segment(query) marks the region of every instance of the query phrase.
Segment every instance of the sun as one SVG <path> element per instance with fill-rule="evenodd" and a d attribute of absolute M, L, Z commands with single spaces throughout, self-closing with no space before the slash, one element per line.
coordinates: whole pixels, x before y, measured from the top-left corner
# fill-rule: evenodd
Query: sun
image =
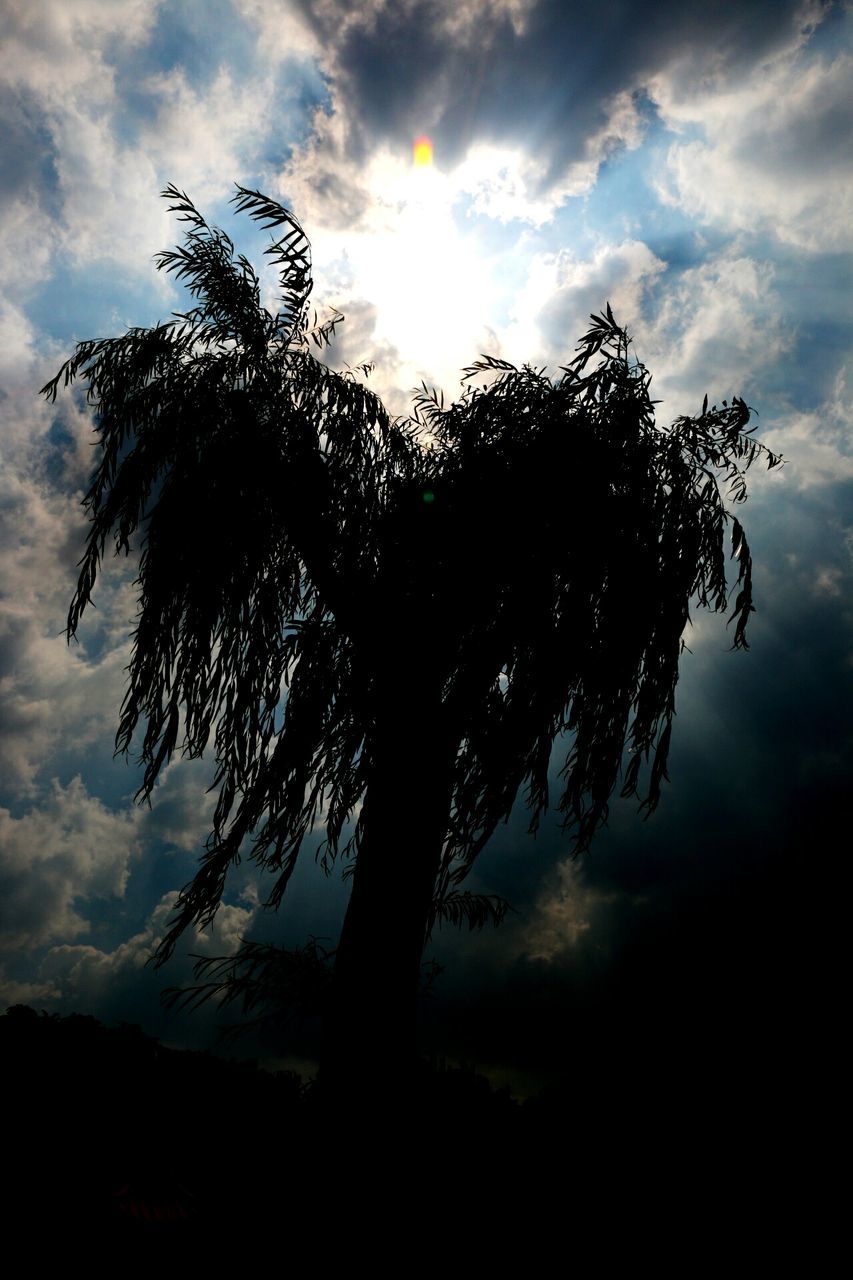
<path fill-rule="evenodd" d="M 459 392 L 460 370 L 483 350 L 484 328 L 494 316 L 496 285 L 490 262 L 458 209 L 458 188 L 453 176 L 438 168 L 432 143 L 424 134 L 414 141 L 410 161 L 388 155 L 377 163 L 369 183 L 375 195 L 370 232 L 349 241 L 348 256 L 376 313 L 376 336 L 395 350 L 400 362 L 396 378 L 407 391 L 425 378 L 442 386 L 453 399 Z"/>
<path fill-rule="evenodd" d="M 413 165 L 417 168 L 432 167 L 433 159 L 433 146 L 430 138 L 426 135 L 421 135 L 414 140 L 413 149 Z"/>

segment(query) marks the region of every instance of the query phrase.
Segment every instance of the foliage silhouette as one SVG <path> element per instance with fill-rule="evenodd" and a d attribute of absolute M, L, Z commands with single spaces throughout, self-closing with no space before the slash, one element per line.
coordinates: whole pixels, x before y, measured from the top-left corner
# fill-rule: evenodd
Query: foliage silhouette
<path fill-rule="evenodd" d="M 139 537 L 139 614 L 116 747 L 127 754 L 141 720 L 144 799 L 176 749 L 196 758 L 214 741 L 218 803 L 206 851 L 156 955 L 162 965 L 187 927 L 211 922 L 231 869 L 245 852 L 275 877 L 266 905 L 279 907 L 307 833 L 322 815 L 326 869 L 340 856 L 354 880 L 328 1000 L 329 1061 L 345 1061 L 359 1039 L 390 1057 L 411 1053 L 419 964 L 435 922 L 499 923 L 507 904 L 458 889 L 524 785 L 533 831 L 549 802 L 549 764 L 556 739 L 569 735 L 558 804 L 577 851 L 585 850 L 604 820 L 628 752 L 620 791 L 651 813 L 666 779 L 679 661 L 690 605 L 727 611 L 726 529 L 737 566 L 732 648 L 744 648 L 752 600 L 752 561 L 743 526 L 730 509 L 746 498 L 745 471 L 761 456 L 771 468 L 782 461 L 751 436 L 750 409 L 739 397 L 662 427 L 655 420 L 649 375 L 609 307 L 592 322 L 560 379 L 486 355 L 463 371 L 463 395 L 451 405 L 423 386 L 410 418 L 392 418 L 351 369 L 338 374 L 316 356 L 330 343 L 341 314 L 321 322 L 312 310 L 310 245 L 295 215 L 257 191 L 238 186 L 234 204 L 266 228 L 284 229 L 265 251 L 279 269 L 282 309 L 274 316 L 260 304 L 260 279 L 224 232 L 207 224 L 185 193 L 170 185 L 163 194 L 188 228 L 183 246 L 158 255 L 157 265 L 186 283 L 197 305 L 164 324 L 82 344 L 42 391 L 52 401 L 60 384 L 84 380 L 102 451 L 85 504 L 92 522 L 66 629 L 76 634 L 110 536 L 118 554 Z M 226 993 L 239 969 L 214 971 Z"/>
<path fill-rule="evenodd" d="M 332 974 L 331 963 L 335 952 L 322 946 L 316 938 L 310 938 L 302 948 L 291 949 L 244 940 L 235 954 L 226 956 L 195 956 L 194 976 L 200 980 L 193 986 L 166 988 L 162 996 L 163 1005 L 170 1010 L 190 1011 L 213 999 L 222 1006 L 238 1004 L 242 1021 L 223 1028 L 219 1037 L 226 1043 L 233 1042 L 252 1027 L 274 1023 L 287 1023 L 294 1019 L 323 1015 L 326 1011 Z"/>

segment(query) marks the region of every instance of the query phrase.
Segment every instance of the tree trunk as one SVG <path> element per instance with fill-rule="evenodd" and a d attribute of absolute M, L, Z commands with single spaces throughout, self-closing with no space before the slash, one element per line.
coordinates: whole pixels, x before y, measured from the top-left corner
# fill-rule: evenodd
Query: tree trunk
<path fill-rule="evenodd" d="M 426 697 L 422 686 L 411 696 L 397 680 L 391 680 L 377 720 L 373 770 L 365 797 L 364 835 L 352 879 L 352 890 L 339 943 L 320 1079 L 338 1099 L 387 1100 L 405 1090 L 416 1062 L 416 1029 L 421 960 L 447 824 L 450 801 L 450 760 L 442 725 L 439 699 Z"/>

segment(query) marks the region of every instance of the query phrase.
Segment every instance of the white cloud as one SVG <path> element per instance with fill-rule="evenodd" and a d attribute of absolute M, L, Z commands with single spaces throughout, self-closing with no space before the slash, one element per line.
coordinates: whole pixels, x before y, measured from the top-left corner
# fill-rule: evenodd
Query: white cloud
<path fill-rule="evenodd" d="M 839 598 L 843 595 L 842 584 L 844 577 L 843 572 L 835 567 L 826 565 L 824 566 L 816 566 L 817 574 L 813 584 L 813 590 L 816 595 L 831 598 Z"/>
<path fill-rule="evenodd" d="M 0 740 L 0 768 L 5 789 L 15 788 L 20 796 L 32 790 L 38 772 L 56 749 L 111 737 L 122 697 L 129 636 L 136 612 L 131 566 L 108 555 L 96 596 L 97 609 L 88 613 L 80 632 L 80 643 L 68 647 L 62 634 L 84 544 L 85 524 L 80 506 L 82 485 L 87 481 L 93 460 L 91 416 L 67 393 L 54 408 L 37 398 L 38 387 L 57 369 L 61 356 L 54 344 L 39 345 L 38 336 L 20 308 L 0 303 L 0 460 L 0 576 L 4 585 L 0 605 L 0 711 L 5 729 Z M 52 426 L 60 428 L 61 440 L 51 438 Z"/>
<path fill-rule="evenodd" d="M 5 969 L 0 965 L 0 1007 L 21 1004 L 34 1005 L 53 1002 L 60 998 L 60 991 L 54 982 L 41 980 L 31 981 L 20 981 L 7 975 Z"/>
<path fill-rule="evenodd" d="M 75 268 L 97 262 L 120 266 L 129 276 L 140 278 L 164 295 L 171 291 L 154 272 L 151 259 L 168 239 L 168 216 L 162 203 L 155 198 L 161 184 L 152 156 L 141 149 L 122 146 L 113 132 L 117 114 L 94 112 L 88 99 L 81 95 L 80 100 L 70 99 L 51 115 L 50 129 L 56 149 L 56 166 L 62 202 L 61 229 L 55 261 L 70 262 Z"/>
<path fill-rule="evenodd" d="M 55 248 L 56 230 L 50 218 L 40 207 L 37 196 L 29 192 L 8 201 L 0 214 L 0 277 L 5 297 L 0 297 L 0 325 L 2 329 L 0 351 L 4 372 L 10 366 L 19 370 L 22 357 L 31 358 L 33 335 L 31 326 L 11 301 L 25 299 L 49 277 Z"/>
<path fill-rule="evenodd" d="M 318 40 L 295 8 L 278 0 L 232 0 L 235 9 L 256 32 L 257 52 L 264 60 L 275 63 L 282 62 L 294 57 L 306 59 L 320 57 L 321 49 Z"/>
<path fill-rule="evenodd" d="M 12 5 L 7 17 L 0 61 L 0 79 L 28 101 L 23 128 L 39 129 L 39 146 L 49 137 L 59 211 L 46 216 L 40 176 L 12 200 L 0 219 L 0 263 L 12 268 L 3 275 L 19 293 L 38 287 L 58 265 L 107 264 L 144 283 L 164 300 L 175 296 L 171 282 L 153 271 L 152 256 L 171 240 L 174 223 L 157 194 L 167 181 L 175 181 L 202 203 L 227 196 L 231 181 L 245 179 L 267 137 L 263 124 L 288 129 L 287 113 L 278 103 L 275 118 L 270 112 L 281 62 L 305 55 L 307 39 L 273 57 L 269 45 L 258 46 L 258 67 L 238 82 L 224 65 L 205 88 L 191 88 L 181 67 L 145 79 L 141 73 L 134 79 L 133 50 L 147 43 L 159 6 L 146 0 L 86 1 L 72 5 L 44 2 Z M 249 16 L 261 35 L 274 23 L 270 5 L 248 4 Z M 113 55 L 116 45 L 124 46 L 123 80 L 118 81 Z M 278 13 L 282 40 L 295 21 Z M 127 100 L 128 77 L 138 97 L 132 110 Z"/>
<path fill-rule="evenodd" d="M 98 997 L 117 982 L 143 970 L 170 926 L 177 893 L 171 891 L 162 897 L 141 930 L 111 951 L 105 951 L 85 944 L 64 944 L 52 947 L 39 966 L 39 979 L 60 991 L 65 996 L 97 1003 Z M 230 955 L 236 951 L 254 920 L 256 904 L 250 902 L 248 906 L 222 905 L 211 925 L 204 931 L 197 928 L 188 932 L 177 961 L 182 972 L 177 974 L 172 966 L 169 972 L 170 982 L 177 983 L 189 980 L 192 964 L 187 953 L 205 952 L 211 955 Z"/>
<path fill-rule="evenodd" d="M 59 939 L 73 938 L 88 931 L 89 924 L 81 913 L 82 903 L 93 898 L 122 898 L 130 873 L 130 862 L 137 849 L 138 812 L 112 812 L 88 792 L 79 775 L 64 787 L 55 779 L 41 805 L 16 819 L 7 809 L 0 809 L 0 874 L 3 884 L 0 944 L 6 950 L 34 948 Z"/>
<path fill-rule="evenodd" d="M 185 852 L 196 854 L 200 852 L 212 825 L 216 796 L 207 792 L 211 782 L 212 765 L 210 761 L 178 759 L 173 760 L 162 772 L 152 797 L 152 807 L 144 814 L 143 827 L 145 836 L 160 839 Z"/>
<path fill-rule="evenodd" d="M 174 890 L 163 896 L 150 915 L 143 928 L 111 951 L 105 951 L 90 945 L 65 943 L 51 947 L 38 969 L 40 978 L 56 984 L 64 995 L 96 997 L 115 980 L 119 974 L 142 971 L 167 930 L 177 894 Z"/>
<path fill-rule="evenodd" d="M 65 640 L 40 637 L 37 626 L 8 613 L 0 619 L 0 636 L 20 657 L 11 677 L 4 679 L 0 696 L 6 728 L 0 753 L 0 763 L 4 771 L 4 786 L 20 797 L 38 795 L 38 777 L 58 751 L 71 749 L 81 758 L 87 746 L 111 740 L 124 689 L 127 648 L 112 649 L 95 663 L 87 663 L 65 648 Z"/>
<path fill-rule="evenodd" d="M 8 398 L 11 389 L 20 388 L 22 383 L 32 399 L 33 393 L 32 383 L 28 381 L 31 376 L 36 357 L 35 348 L 36 334 L 33 326 L 22 309 L 6 298 L 0 297 L 0 380 L 3 386 L 4 400 Z M 3 418 L 11 421 L 13 405 L 9 404 L 2 409 Z"/>
<path fill-rule="evenodd" d="M 534 909 L 530 923 L 520 936 L 524 955 L 533 960 L 552 962 L 579 946 L 599 921 L 602 913 L 618 899 L 618 895 L 595 889 L 585 883 L 580 863 L 567 859 L 557 868 L 557 885 L 541 895 Z"/>
<path fill-rule="evenodd" d="M 706 393 L 717 404 L 737 393 L 749 402 L 758 378 L 779 360 L 792 342 L 793 332 L 783 319 L 785 312 L 775 288 L 775 273 L 772 263 L 751 258 L 734 244 L 721 253 L 680 274 L 666 291 L 654 322 L 636 324 L 636 352 L 654 374 L 653 394 L 664 401 L 659 412 L 667 419 L 698 410 Z"/>
<path fill-rule="evenodd" d="M 113 131 L 121 116 L 115 74 L 106 52 L 115 44 L 132 47 L 146 41 L 159 6 L 142 0 L 82 0 L 71 7 L 60 0 L 38 0 L 6 6 L 6 27 L 0 47 L 0 79 L 26 99 L 29 128 L 38 128 L 51 139 L 62 214 L 48 216 L 42 206 L 43 194 L 32 182 L 4 212 L 0 226 L 0 261 L 14 265 L 4 276 L 8 286 L 22 293 L 42 285 L 55 264 L 99 259 L 122 260 L 129 271 L 150 270 L 150 257 L 161 244 L 165 218 L 152 198 L 158 189 L 154 171 L 144 154 L 119 145 Z"/>
<path fill-rule="evenodd" d="M 816 411 L 791 413 L 779 416 L 768 431 L 761 431 L 761 439 L 774 451 L 783 454 L 788 464 L 779 475 L 782 482 L 796 489 L 817 488 L 853 478 L 853 454 L 848 410 L 847 420 L 834 412 L 834 406 L 830 402 Z"/>
<path fill-rule="evenodd" d="M 557 175 L 550 174 L 547 160 L 525 150 L 486 143 L 476 143 L 470 147 L 464 159 L 448 177 L 453 188 L 472 197 L 472 210 L 501 222 L 519 220 L 536 227 L 551 222 L 561 207 L 570 199 L 588 194 L 596 184 L 601 164 L 616 148 L 636 149 L 643 139 L 644 127 L 633 94 L 624 90 L 604 106 L 605 123 L 584 141 L 584 156 Z"/>
<path fill-rule="evenodd" d="M 75 0 L 72 6 L 64 0 L 7 0 L 4 6 L 3 40 L 0 44 L 0 80 L 20 88 L 35 89 L 48 101 L 58 104 L 71 91 L 83 89 L 90 94 L 93 105 L 110 99 L 113 89 L 113 72 L 104 55 L 107 46 L 113 43 L 131 46 L 145 42 L 157 17 L 160 0 Z"/>
<path fill-rule="evenodd" d="M 698 76 L 678 67 L 657 76 L 648 87 L 664 122 L 676 132 L 698 125 L 704 137 L 674 142 L 667 155 L 667 173 L 657 188 L 662 199 L 702 221 L 733 231 L 770 233 L 798 249 L 824 252 L 850 249 L 853 224 L 853 187 L 849 159 L 853 136 L 850 121 L 849 87 L 853 70 L 853 58 L 841 52 L 833 60 L 806 55 L 800 33 L 793 44 L 747 76 Z"/>
<path fill-rule="evenodd" d="M 667 267 L 642 241 L 628 239 L 619 243 L 601 243 L 586 259 L 567 251 L 535 255 L 530 264 L 526 280 L 516 294 L 508 327 L 498 330 L 502 355 L 514 362 L 567 363 L 574 351 L 575 344 L 587 327 L 590 313 L 600 311 L 609 300 L 618 322 L 633 329 L 641 313 L 646 290 Z"/>
<path fill-rule="evenodd" d="M 853 476 L 853 455 L 850 444 L 853 414 L 848 371 L 842 367 L 819 407 L 804 412 L 792 408 L 774 392 L 772 413 L 763 408 L 762 387 L 795 343 L 796 326 L 776 285 L 776 272 L 772 263 L 747 256 L 735 241 L 727 250 L 680 274 L 664 294 L 657 314 L 651 322 L 641 319 L 634 330 L 636 352 L 655 375 L 651 393 L 662 402 L 657 411 L 661 420 L 669 422 L 679 414 L 697 412 L 706 393 L 715 404 L 738 394 L 760 411 L 752 423 L 758 439 L 785 458 L 787 465 L 770 473 L 759 463 L 751 474 L 751 493 L 768 484 L 804 489 L 833 483 Z"/>
<path fill-rule="evenodd" d="M 123 693 L 129 641 L 134 615 L 134 591 L 121 564 L 117 576 L 108 569 L 97 593 L 98 610 L 88 614 L 80 633 L 82 643 L 68 646 L 62 633 L 76 578 L 76 562 L 83 546 L 83 525 L 78 513 L 79 495 L 60 493 L 31 471 L 23 440 L 17 452 L 14 448 L 0 479 L 0 563 L 5 593 L 0 603 L 0 703 L 4 724 L 0 753 L 4 786 L 23 794 L 32 793 L 37 774 L 55 751 L 73 742 L 77 749 L 112 734 Z M 97 657 L 90 657 L 91 645 L 104 642 Z"/>
<path fill-rule="evenodd" d="M 445 0 L 436 7 L 440 15 L 439 20 L 449 37 L 470 42 L 481 40 L 484 32 L 504 17 L 509 21 L 516 37 L 524 36 L 530 11 L 535 7 L 536 0 Z M 394 1 L 386 0 L 386 4 Z"/>
<path fill-rule="evenodd" d="M 198 90 L 190 86 L 182 69 L 177 68 L 153 77 L 143 87 L 156 96 L 157 108 L 149 119 L 141 121 L 139 158 L 148 158 L 159 177 L 166 177 L 188 192 L 202 209 L 208 201 L 232 194 L 231 182 L 245 179 L 265 135 L 259 124 L 268 116 L 270 102 L 274 95 L 274 82 L 269 72 L 236 82 L 228 68 L 221 67 L 211 83 Z M 149 186 L 149 204 L 157 187 Z"/>
<path fill-rule="evenodd" d="M 562 189 L 557 195 L 552 191 L 544 192 L 545 166 L 542 160 L 517 148 L 502 147 L 489 143 L 476 143 L 468 151 L 463 163 L 452 174 L 453 185 L 458 192 L 471 196 L 471 211 L 504 223 L 514 220 L 520 220 L 538 227 L 552 219 L 558 207 L 569 194 L 579 194 L 575 190 Z"/>

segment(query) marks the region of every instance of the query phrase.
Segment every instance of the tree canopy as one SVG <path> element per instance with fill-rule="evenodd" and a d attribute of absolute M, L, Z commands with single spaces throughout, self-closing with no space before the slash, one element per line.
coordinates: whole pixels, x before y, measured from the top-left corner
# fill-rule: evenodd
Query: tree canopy
<path fill-rule="evenodd" d="M 749 406 L 739 397 L 662 426 L 656 419 L 648 372 L 607 304 L 558 376 L 486 355 L 464 370 L 462 395 L 451 405 L 423 386 L 409 418 L 392 417 L 364 383 L 369 365 L 338 373 L 321 358 L 343 316 L 319 319 L 313 309 L 310 243 L 294 213 L 257 191 L 237 186 L 235 206 L 278 235 L 265 251 L 280 272 L 280 311 L 262 306 L 260 277 L 224 231 L 208 224 L 186 194 L 170 185 L 163 194 L 187 228 L 182 246 L 159 254 L 156 265 L 187 285 L 196 305 L 162 324 L 80 344 L 42 393 L 82 380 L 94 413 L 101 453 L 85 502 L 91 525 L 66 630 L 75 635 L 111 539 L 118 554 L 139 545 L 139 612 L 116 748 L 127 753 L 138 739 L 144 772 L 140 795 L 149 797 L 174 751 L 197 758 L 214 743 L 217 799 L 212 835 L 157 954 L 164 961 L 187 926 L 212 921 L 230 869 L 246 854 L 274 876 L 267 905 L 280 904 L 306 835 L 321 820 L 327 867 L 341 856 L 355 873 L 394 788 L 410 791 L 395 818 L 419 823 L 427 791 L 407 782 L 439 759 L 442 779 L 423 877 L 429 900 L 417 951 L 439 916 L 476 923 L 501 916 L 501 903 L 458 890 L 478 855 L 523 788 L 534 828 L 549 803 L 549 768 L 556 740 L 567 744 L 556 802 L 578 850 L 587 849 L 616 789 L 654 810 L 666 776 L 680 655 L 691 606 L 727 613 L 734 649 L 744 648 L 753 601 L 751 552 L 735 510 L 746 496 L 745 471 L 760 457 L 772 468 L 782 461 L 751 435 Z M 393 878 L 413 858 L 402 839 L 382 859 L 382 875 Z M 733 602 L 726 567 L 729 550 L 736 563 Z"/>

